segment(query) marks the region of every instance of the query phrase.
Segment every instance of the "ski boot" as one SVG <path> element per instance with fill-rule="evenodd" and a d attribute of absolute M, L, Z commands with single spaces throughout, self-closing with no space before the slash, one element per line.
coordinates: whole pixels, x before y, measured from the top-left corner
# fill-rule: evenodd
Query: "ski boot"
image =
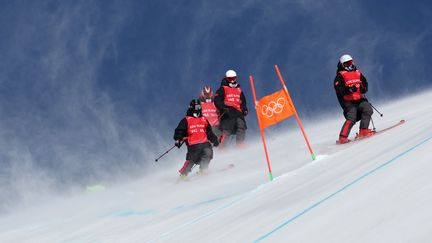
<path fill-rule="evenodd" d="M 236 144 L 236 148 L 239 149 L 245 149 L 246 148 L 246 144 L 242 142 L 243 143 L 240 143 Z"/>
<path fill-rule="evenodd" d="M 188 176 L 184 174 L 180 174 L 179 179 L 179 181 L 189 181 L 189 180 Z"/>
<path fill-rule="evenodd" d="M 337 140 L 337 144 L 343 144 L 348 143 L 351 141 L 346 137 L 340 136 L 338 142 Z"/>
<path fill-rule="evenodd" d="M 198 169 L 200 170 L 196 172 L 197 175 L 202 176 L 208 175 L 208 170 L 206 169 Z"/>
<path fill-rule="evenodd" d="M 357 138 L 360 138 L 369 137 L 375 134 L 376 132 L 376 131 L 369 129 L 365 128 L 367 129 L 360 128 L 358 135 L 357 133 Z"/>

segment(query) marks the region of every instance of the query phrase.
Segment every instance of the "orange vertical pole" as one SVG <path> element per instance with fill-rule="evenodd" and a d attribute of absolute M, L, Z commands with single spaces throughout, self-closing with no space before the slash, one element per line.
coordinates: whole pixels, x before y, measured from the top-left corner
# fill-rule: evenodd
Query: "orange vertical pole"
<path fill-rule="evenodd" d="M 285 92 L 287 96 L 290 100 L 291 106 L 294 112 L 295 117 L 300 128 L 304 138 L 307 144 L 309 150 L 311 154 L 312 159 L 315 160 L 316 158 L 311 146 L 309 142 L 303 127 L 299 117 L 293 103 L 286 86 L 281 74 L 277 65 L 275 65 L 275 68 L 281 83 Z"/>
<path fill-rule="evenodd" d="M 250 75 L 250 81 L 252 89 L 253 96 L 254 100 L 255 108 L 257 116 L 259 127 L 262 140 L 265 154 L 267 164 L 269 172 L 269 178 L 271 182 L 273 179 L 272 171 L 270 163 L 268 154 L 267 147 L 264 135 L 264 131 L 261 125 L 260 119 L 259 112 L 257 109 L 257 104 L 258 104 L 255 91 L 253 79 L 252 75 Z"/>

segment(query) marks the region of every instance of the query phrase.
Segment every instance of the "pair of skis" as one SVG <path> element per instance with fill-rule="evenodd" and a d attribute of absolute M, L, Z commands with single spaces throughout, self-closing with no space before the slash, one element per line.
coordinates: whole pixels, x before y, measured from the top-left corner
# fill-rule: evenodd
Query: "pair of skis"
<path fill-rule="evenodd" d="M 353 140 L 349 140 L 349 142 L 345 143 L 339 143 L 339 141 L 336 141 L 336 144 L 340 145 L 345 144 L 347 144 L 363 140 L 367 138 L 375 136 L 384 132 L 390 130 L 399 126 L 405 123 L 407 121 L 403 120 L 400 120 L 399 122 L 395 124 L 380 130 L 376 131 L 375 132 L 373 135 L 364 137 L 360 137 L 356 136 Z"/>
<path fill-rule="evenodd" d="M 205 176 L 219 172 L 221 172 L 229 170 L 233 168 L 234 168 L 234 164 L 232 163 L 224 167 L 216 170 L 210 171 L 207 174 L 201 175 L 197 172 L 197 174 L 196 176 L 191 173 L 192 176 L 191 177 L 187 177 L 187 179 L 183 179 L 181 178 L 177 179 L 176 183 L 183 182 L 187 182 L 195 179 L 192 179 L 196 177 L 201 177 Z"/>

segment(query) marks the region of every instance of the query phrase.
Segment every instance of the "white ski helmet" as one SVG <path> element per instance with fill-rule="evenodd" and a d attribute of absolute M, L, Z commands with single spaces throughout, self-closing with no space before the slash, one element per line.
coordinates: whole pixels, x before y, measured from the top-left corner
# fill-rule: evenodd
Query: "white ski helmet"
<path fill-rule="evenodd" d="M 228 70 L 225 75 L 228 79 L 229 78 L 237 77 L 237 75 L 235 71 L 233 70 Z"/>
<path fill-rule="evenodd" d="M 355 70 L 355 66 L 354 66 L 352 57 L 350 55 L 346 54 L 340 57 L 340 62 L 343 68 L 348 71 L 352 71 Z"/>
<path fill-rule="evenodd" d="M 342 64 L 349 61 L 352 61 L 353 59 L 350 55 L 346 54 L 344 56 L 343 54 L 340 58 L 340 63 Z"/>

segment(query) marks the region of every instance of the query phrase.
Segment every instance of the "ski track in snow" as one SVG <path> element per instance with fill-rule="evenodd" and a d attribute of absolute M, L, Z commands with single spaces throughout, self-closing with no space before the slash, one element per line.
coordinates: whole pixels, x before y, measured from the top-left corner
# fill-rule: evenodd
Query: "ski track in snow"
<path fill-rule="evenodd" d="M 428 142 L 432 139 L 432 135 L 426 139 L 418 144 L 408 149 L 402 153 L 396 156 L 390 160 L 385 162 L 372 170 L 367 172 L 341 188 L 321 200 L 317 202 L 312 204 L 312 205 L 291 217 L 276 227 L 274 229 L 255 240 L 254 242 L 259 242 L 269 237 L 277 231 L 279 230 L 303 215 L 317 207 L 328 200 L 364 179 L 373 173 L 396 161 L 403 156 L 404 156 L 421 146 Z"/>
<path fill-rule="evenodd" d="M 176 184 L 178 164 L 169 171 L 162 171 L 150 177 L 124 185 L 120 185 L 95 193 L 86 193 L 70 198 L 59 198 L 37 208 L 29 207 L 20 209 L 0 219 L 0 242 L 74 242 L 267 242 L 430 242 L 432 227 L 430 206 L 432 202 L 431 155 L 432 124 L 432 106 L 429 102 L 432 92 L 428 91 L 396 102 L 379 105 L 385 116 L 374 120 L 376 128 L 384 128 L 402 119 L 407 121 L 404 125 L 381 134 L 352 144 L 338 145 L 333 144 L 343 121 L 342 116 L 325 120 L 312 126 L 306 121 L 304 125 L 317 159 L 312 161 L 300 132 L 295 129 L 266 138 L 273 170 L 274 180 L 269 183 L 267 167 L 261 143 L 257 141 L 244 150 L 221 153 L 215 149 L 215 158 L 209 166 L 213 172 L 207 176 Z M 235 169 L 220 171 L 228 165 L 227 161 L 235 161 Z M 357 123 L 351 133 L 352 137 L 358 128 Z M 183 157 L 171 158 L 181 163 Z"/>

